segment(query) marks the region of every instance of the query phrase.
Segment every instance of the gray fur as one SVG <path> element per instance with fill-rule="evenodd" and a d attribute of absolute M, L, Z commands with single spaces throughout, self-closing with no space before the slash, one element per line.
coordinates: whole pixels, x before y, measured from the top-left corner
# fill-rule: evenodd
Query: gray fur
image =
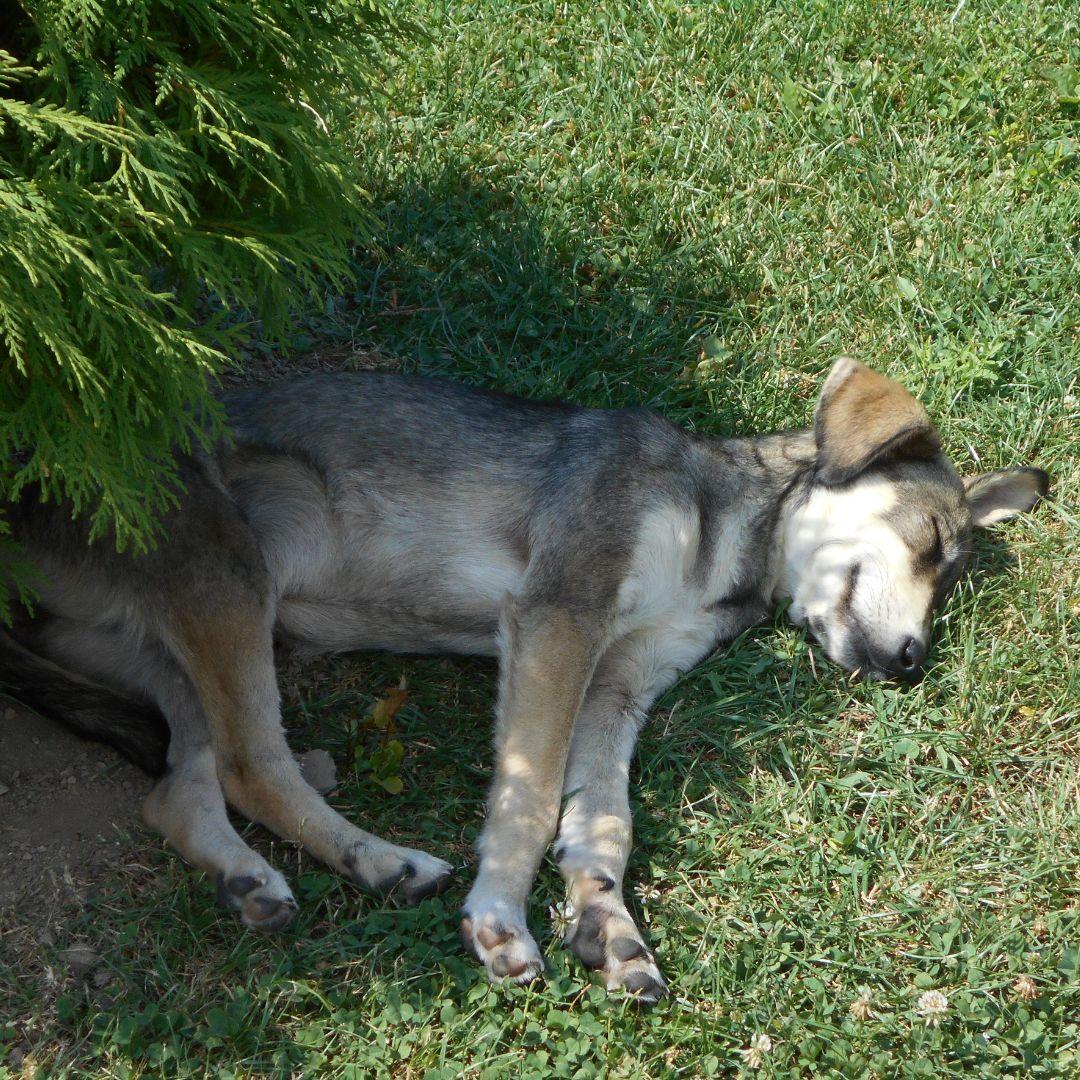
<path fill-rule="evenodd" d="M 443 887 L 451 868 L 439 859 L 389 844 L 347 823 L 305 785 L 283 743 L 271 635 L 308 654 L 365 648 L 499 656 L 502 674 L 496 724 L 497 767 L 478 878 L 465 904 L 462 938 L 497 981 L 535 979 L 544 965 L 524 922 L 528 890 L 544 850 L 559 827 L 558 858 L 575 910 L 565 939 L 608 984 L 656 1000 L 664 981 L 621 899 L 630 838 L 627 775 L 637 729 L 657 695 L 708 652 L 760 620 L 786 595 L 837 662 L 870 676 L 917 676 L 928 642 L 930 612 L 963 569 L 972 519 L 962 486 L 918 403 L 895 384 L 844 359 L 826 382 L 815 430 L 752 438 L 704 440 L 645 410 L 599 410 L 524 401 L 451 383 L 376 374 L 318 375 L 224 398 L 233 436 L 212 454 L 181 459 L 186 494 L 166 519 L 160 546 L 145 555 L 118 554 L 108 537 L 93 544 L 69 507 L 43 505 L 26 496 L 7 510 L 15 532 L 42 574 L 39 610 L 0 642 L 0 674 L 15 693 L 157 767 L 169 731 L 166 774 L 147 802 L 145 818 L 219 883 L 219 894 L 254 929 L 278 929 L 296 908 L 285 880 L 234 833 L 224 801 L 308 850 L 363 887 L 413 903 Z M 1045 475 L 1028 469 L 1023 484 L 1000 478 L 976 488 L 987 521 L 1029 507 L 1046 488 Z"/>
<path fill-rule="evenodd" d="M 496 631 L 505 594 L 528 577 L 529 589 L 584 615 L 611 604 L 636 540 L 635 521 L 648 509 L 668 502 L 716 521 L 753 486 L 762 509 L 747 532 L 744 580 L 762 577 L 752 550 L 765 551 L 779 490 L 804 463 L 786 461 L 771 445 L 734 440 L 720 445 L 698 439 L 647 410 L 598 411 L 562 404 L 542 405 L 445 382 L 375 375 L 322 375 L 225 399 L 239 448 L 222 456 L 222 471 L 275 574 L 280 634 L 305 649 L 365 648 L 496 654 Z M 769 598 L 751 595 L 741 598 L 727 633 L 737 633 L 763 614 Z M 698 563 L 707 568 L 711 557 L 708 531 Z"/>

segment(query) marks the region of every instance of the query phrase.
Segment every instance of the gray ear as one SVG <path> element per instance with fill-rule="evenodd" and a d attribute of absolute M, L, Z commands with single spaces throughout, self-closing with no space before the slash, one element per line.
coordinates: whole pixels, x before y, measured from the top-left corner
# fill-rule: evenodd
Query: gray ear
<path fill-rule="evenodd" d="M 847 357 L 841 357 L 834 365 L 822 388 L 814 419 L 814 433 L 818 452 L 817 479 L 826 484 L 841 484 L 853 479 L 872 464 L 885 457 L 932 458 L 940 451 L 940 439 L 921 403 L 898 383 Z"/>
<path fill-rule="evenodd" d="M 964 478 L 963 482 L 974 525 L 985 527 L 1031 510 L 1040 498 L 1046 495 L 1049 489 L 1049 475 L 1042 470 L 1035 468 L 1015 468 L 995 471 Z"/>

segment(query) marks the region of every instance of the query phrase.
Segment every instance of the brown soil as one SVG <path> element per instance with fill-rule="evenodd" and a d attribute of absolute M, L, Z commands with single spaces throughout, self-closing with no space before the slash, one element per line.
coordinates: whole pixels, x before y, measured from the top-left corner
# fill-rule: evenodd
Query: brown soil
<path fill-rule="evenodd" d="M 140 839 L 139 806 L 152 781 L 108 748 L 82 740 L 64 728 L 13 703 L 0 704 L 0 911 L 12 907 L 48 922 L 50 913 L 79 901 L 118 864 Z"/>

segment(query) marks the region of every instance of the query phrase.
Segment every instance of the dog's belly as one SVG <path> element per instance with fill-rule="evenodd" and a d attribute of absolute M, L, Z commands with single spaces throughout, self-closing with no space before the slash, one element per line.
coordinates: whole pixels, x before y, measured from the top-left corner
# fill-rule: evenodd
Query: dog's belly
<path fill-rule="evenodd" d="M 476 544 L 468 553 L 449 545 L 434 553 L 429 545 L 403 544 L 399 537 L 393 547 L 367 544 L 347 558 L 344 565 L 280 598 L 276 619 L 278 635 L 305 652 L 376 650 L 496 655 L 498 627 L 502 608 L 520 583 L 524 568 L 502 551 Z"/>
<path fill-rule="evenodd" d="M 412 653 L 441 653 L 497 655 L 497 613 L 441 611 L 423 603 L 422 597 L 411 600 L 361 599 L 353 602 L 334 597 L 297 596 L 283 598 L 278 606 L 276 629 L 278 636 L 303 653 L 316 653 L 361 650 L 381 650 Z"/>
<path fill-rule="evenodd" d="M 258 540 L 276 595 L 275 631 L 278 637 L 307 654 L 370 649 L 409 652 L 442 652 L 495 655 L 499 618 L 507 597 L 518 589 L 525 573 L 525 558 L 507 541 L 500 500 L 488 492 L 483 499 L 460 491 L 453 497 L 441 488 L 409 492 L 378 485 L 353 470 L 322 479 L 307 465 L 282 456 L 272 456 L 273 477 L 255 474 L 266 463 L 232 463 L 232 490 Z"/>

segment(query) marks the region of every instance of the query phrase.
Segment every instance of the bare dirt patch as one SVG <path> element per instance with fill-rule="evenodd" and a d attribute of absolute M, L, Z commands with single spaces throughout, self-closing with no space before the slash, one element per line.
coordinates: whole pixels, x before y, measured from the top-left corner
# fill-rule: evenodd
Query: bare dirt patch
<path fill-rule="evenodd" d="M 0 702 L 0 911 L 12 908 L 47 922 L 51 912 L 82 900 L 95 885 L 110 874 L 137 840 L 140 824 L 138 809 L 152 782 L 139 770 L 107 747 L 87 742 L 56 723 L 36 715 L 16 703 Z"/>

